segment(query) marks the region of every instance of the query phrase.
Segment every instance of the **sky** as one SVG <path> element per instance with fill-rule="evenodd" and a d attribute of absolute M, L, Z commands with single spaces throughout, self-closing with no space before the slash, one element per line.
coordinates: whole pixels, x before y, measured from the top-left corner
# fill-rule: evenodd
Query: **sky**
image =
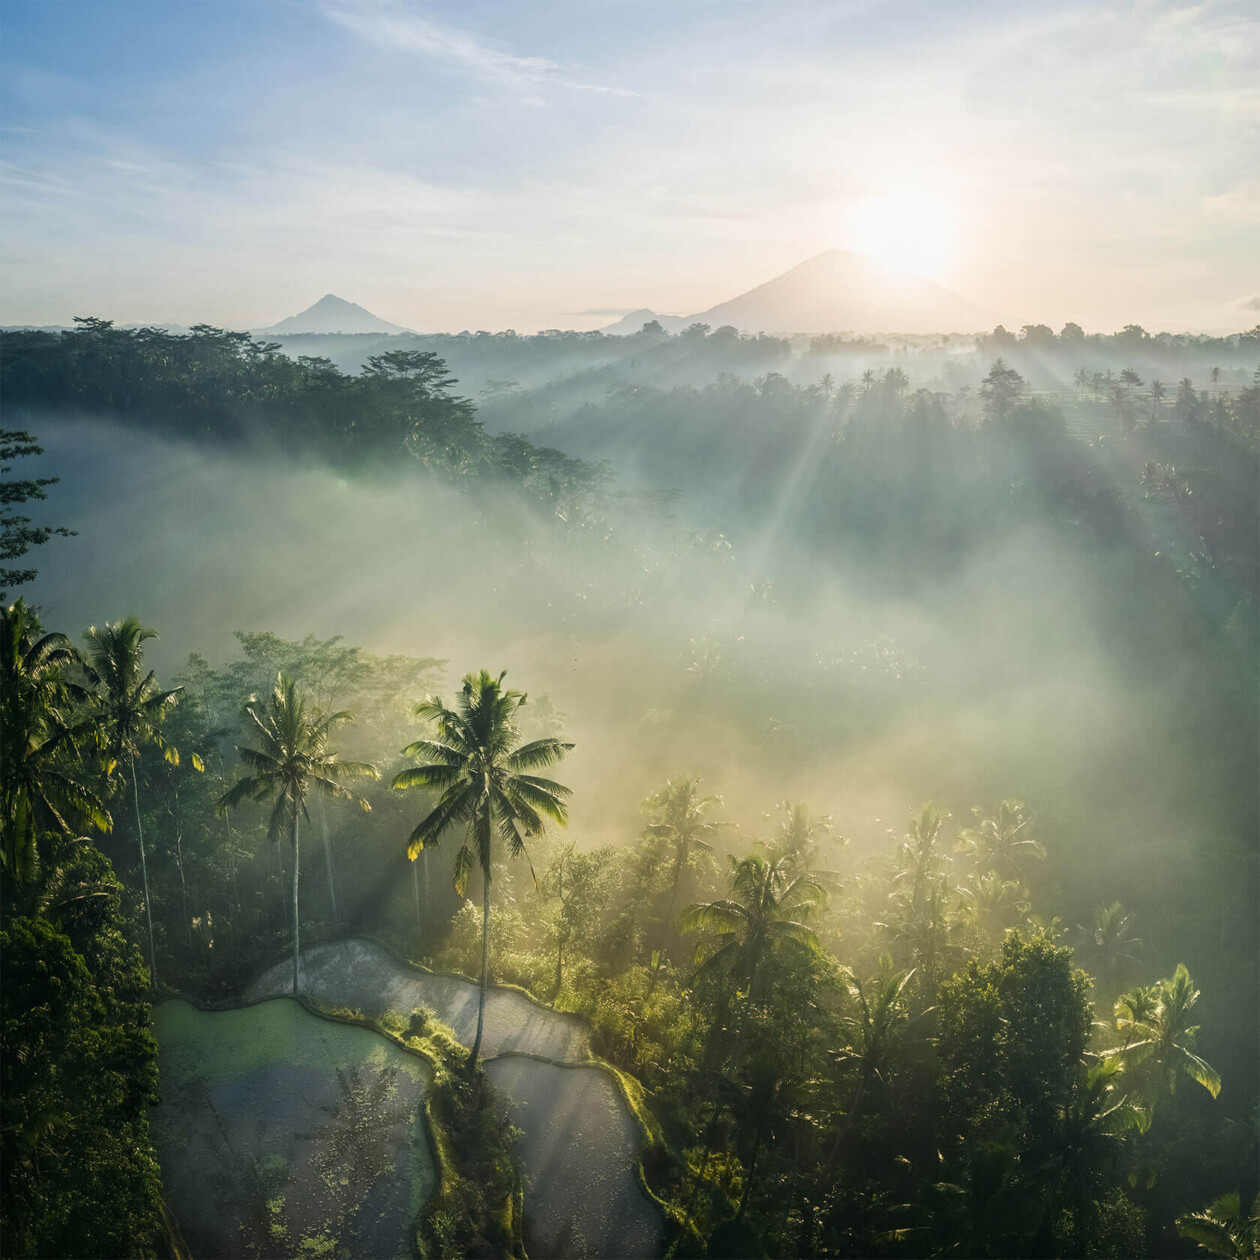
<path fill-rule="evenodd" d="M 1260 323 L 1260 10 L 1253 0 L 998 3 L 994 0 L 678 0 L 415 3 L 410 0 L 0 0 L 0 323 L 64 324 L 83 314 L 130 321 L 265 327 L 333 292 L 401 325 L 427 331 L 602 327 L 632 308 L 691 314 L 737 294 L 828 248 L 868 248 L 873 224 L 885 224 L 879 245 L 921 263 L 951 289 L 1020 323 L 1076 321 L 1093 332 L 1137 322 L 1153 330 L 1240 330 Z"/>

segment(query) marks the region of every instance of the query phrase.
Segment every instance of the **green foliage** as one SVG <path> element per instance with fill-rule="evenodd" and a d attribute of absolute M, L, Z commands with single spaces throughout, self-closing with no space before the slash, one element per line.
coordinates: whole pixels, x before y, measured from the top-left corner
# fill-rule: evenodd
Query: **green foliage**
<path fill-rule="evenodd" d="M 319 456 L 348 467 L 380 466 L 402 454 L 415 460 L 418 467 L 453 481 L 509 482 L 551 510 L 570 511 L 607 480 L 607 469 L 534 444 L 516 434 L 487 435 L 470 402 L 452 393 L 455 383 L 444 362 L 430 351 L 392 350 L 371 357 L 360 375 L 344 375 L 326 357 L 285 357 L 278 343 L 257 341 L 249 334 L 200 325 L 183 335 L 156 328 L 120 329 L 107 320 L 80 317 L 75 329 L 61 334 L 7 332 L 0 342 L 0 385 L 11 407 L 91 410 L 199 440 L 230 444 L 263 439 L 291 457 Z M 4 514 L 5 544 L 15 557 L 54 531 L 32 530 L 24 518 Z M 14 432 L 0 447 L 3 458 L 38 451 L 27 434 Z M 44 482 L 6 482 L 6 492 L 37 498 Z"/>
<path fill-rule="evenodd" d="M 1057 948 L 1041 937 L 1025 940 L 1017 931 L 1006 938 L 1000 959 L 983 966 L 973 959 L 966 971 L 942 987 L 939 1020 L 939 1050 L 944 1070 L 943 1087 L 947 1110 L 963 1140 L 1010 1142 L 1031 1152 L 1052 1141 L 1058 1116 L 1069 1101 L 1080 1070 L 1092 1020 L 1087 976 L 1072 967 L 1071 950 Z"/>
<path fill-rule="evenodd" d="M 454 1175 L 442 1185 L 440 1194 L 430 1205 L 421 1230 L 421 1253 L 442 1260 L 463 1256 L 523 1256 L 518 1209 L 518 1175 L 511 1151 L 520 1134 L 510 1120 L 505 1100 L 490 1085 L 483 1071 L 468 1072 L 453 1066 L 436 1078 L 430 1100 L 430 1117 L 441 1128 L 452 1159 Z"/>
<path fill-rule="evenodd" d="M 148 1106 L 156 1098 L 156 1049 L 146 1026 L 145 977 L 137 951 L 121 937 L 116 896 L 92 928 L 81 920 L 77 926 L 86 952 L 80 953 L 67 936 L 46 921 L 9 915 L 0 936 L 5 978 L 0 994 L 0 1073 L 3 1077 L 2 1143 L 4 1246 L 6 1255 L 145 1256 L 156 1254 L 159 1229 L 160 1174 L 149 1143 Z"/>
<path fill-rule="evenodd" d="M 62 527 L 35 526 L 30 517 L 12 510 L 17 506 L 33 500 L 46 500 L 45 487 L 59 483 L 59 478 L 13 479 L 11 475 L 15 459 L 41 455 L 43 451 L 32 434 L 21 430 L 0 429 L 0 563 L 0 602 L 5 601 L 7 589 L 30 582 L 38 575 L 34 568 L 9 568 L 8 562 L 21 559 L 32 546 L 42 545 L 54 536 L 71 537 L 75 532 Z"/>
<path fill-rule="evenodd" d="M 1115 1006 L 1117 1030 L 1125 1040 L 1112 1054 L 1139 1082 L 1139 1087 L 1152 1104 L 1173 1095 L 1180 1077 L 1184 1076 L 1202 1086 L 1214 1099 L 1220 1094 L 1221 1080 L 1215 1069 L 1194 1052 L 1198 1026 L 1190 1024 L 1191 1013 L 1200 996 L 1183 964 L 1178 964 L 1173 976 L 1146 988 L 1139 988 L 1121 996 Z"/>
<path fill-rule="evenodd" d="M 1253 1201 L 1250 1212 L 1244 1213 L 1240 1196 L 1236 1191 L 1219 1197 L 1205 1209 L 1178 1217 L 1176 1226 L 1180 1235 L 1197 1243 L 1200 1250 L 1213 1256 L 1227 1257 L 1231 1260 L 1253 1260 L 1260 1250 L 1260 1197 Z"/>
<path fill-rule="evenodd" d="M 95 717 L 82 715 L 89 693 L 73 678 L 80 660 L 65 635 L 42 632 L 37 614 L 20 599 L 0 612 L 0 869 L 19 881 L 34 877 L 38 856 L 36 838 L 42 829 L 54 828 L 67 835 L 84 825 L 108 830 L 112 822 L 91 782 L 91 767 L 83 758 L 96 733 Z"/>

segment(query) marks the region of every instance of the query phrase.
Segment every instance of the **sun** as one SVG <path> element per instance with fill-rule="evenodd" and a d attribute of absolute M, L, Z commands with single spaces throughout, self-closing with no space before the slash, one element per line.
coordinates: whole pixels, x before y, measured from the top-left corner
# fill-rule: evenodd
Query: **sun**
<path fill-rule="evenodd" d="M 954 254 L 954 224 L 951 210 L 947 203 L 936 197 L 922 194 L 898 194 L 872 197 L 857 204 L 852 211 L 850 233 L 851 247 L 866 255 L 887 269 L 939 279 L 948 269 Z"/>

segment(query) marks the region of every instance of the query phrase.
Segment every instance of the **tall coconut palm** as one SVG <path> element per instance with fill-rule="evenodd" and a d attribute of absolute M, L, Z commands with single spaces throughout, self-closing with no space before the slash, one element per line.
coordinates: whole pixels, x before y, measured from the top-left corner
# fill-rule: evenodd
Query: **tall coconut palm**
<path fill-rule="evenodd" d="M 97 691 L 106 756 L 107 778 L 111 778 L 125 767 L 130 777 L 140 858 L 149 948 L 151 983 L 156 983 L 155 947 L 136 767 L 142 749 L 150 744 L 160 747 L 168 763 L 178 765 L 179 751 L 164 739 L 160 728 L 163 717 L 177 699 L 181 688 L 164 691 L 158 686 L 154 672 L 143 669 L 143 643 L 157 637 L 156 631 L 142 626 L 134 616 L 119 622 L 91 628 L 84 634 L 88 644 L 87 674 Z"/>
<path fill-rule="evenodd" d="M 828 1172 L 833 1169 L 846 1135 L 869 1092 L 877 1082 L 887 1088 L 888 1072 L 910 1020 L 904 992 L 915 972 L 896 969 L 891 956 L 884 953 L 879 960 L 879 972 L 863 983 L 850 969 L 842 968 L 846 988 L 852 1004 L 852 1012 L 841 1018 L 849 1043 L 832 1055 L 837 1064 L 853 1069 L 855 1076 L 838 1132 L 826 1164 Z"/>
<path fill-rule="evenodd" d="M 90 698 L 86 690 L 67 677 L 66 670 L 79 663 L 78 655 L 64 634 L 43 634 L 36 613 L 20 599 L 0 612 L 0 868 L 19 881 L 33 878 L 38 858 L 37 835 L 48 826 L 65 835 L 86 824 L 108 831 L 111 821 L 99 796 L 87 786 L 76 765 L 78 745 L 95 732 L 95 717 L 82 715 L 81 705 Z"/>
<path fill-rule="evenodd" d="M 811 866 L 821 842 L 831 836 L 834 824 L 831 815 L 814 814 L 804 802 L 782 801 L 776 807 L 779 817 L 779 832 L 775 839 L 774 846 L 777 853 L 791 858 L 803 867 Z M 839 837 L 840 846 L 847 845 L 847 839 Z"/>
<path fill-rule="evenodd" d="M 473 869 L 479 867 L 483 877 L 482 952 L 477 1031 L 468 1066 L 475 1068 L 481 1046 L 488 975 L 489 923 L 493 837 L 497 833 L 510 858 L 527 855 L 525 840 L 541 831 L 547 818 L 560 824 L 567 822 L 569 788 L 530 772 L 556 764 L 574 745 L 549 736 L 523 744 L 515 716 L 528 699 L 525 693 L 503 688 L 504 671 L 497 678 L 484 671 L 466 675 L 453 707 L 432 696 L 417 706 L 417 715 L 434 723 L 437 738 L 414 741 L 403 753 L 426 763 L 399 773 L 391 785 L 396 790 L 420 789 L 441 792 L 436 806 L 418 823 L 408 838 L 407 856 L 414 861 L 453 827 L 463 828 L 463 839 L 454 859 L 454 884 L 462 897 Z"/>
<path fill-rule="evenodd" d="M 1141 992 L 1141 1000 L 1136 1002 L 1125 994 L 1117 1004 L 1118 1027 L 1127 1034 L 1125 1044 L 1113 1053 L 1128 1071 L 1140 1066 L 1146 1070 L 1153 1102 L 1174 1092 L 1179 1077 L 1183 1075 L 1201 1085 L 1215 1098 L 1221 1089 L 1220 1077 L 1214 1068 L 1193 1052 L 1198 1028 L 1190 1024 L 1191 1013 L 1200 995 L 1183 964 L 1178 964 L 1174 975 Z"/>
<path fill-rule="evenodd" d="M 294 682 L 280 675 L 272 692 L 263 703 L 253 696 L 243 710 L 259 747 L 237 746 L 241 760 L 250 772 L 221 797 L 217 807 L 221 814 L 247 800 L 273 802 L 268 825 L 268 838 L 275 843 L 287 828 L 293 850 L 292 908 L 293 922 L 293 994 L 298 993 L 300 946 L 299 886 L 300 864 L 299 819 L 310 819 L 305 800 L 311 793 L 354 801 L 367 813 L 371 805 L 341 784 L 346 778 L 380 778 L 375 766 L 342 760 L 329 747 L 329 738 L 336 726 L 352 720 L 349 712 L 323 713 L 299 692 Z"/>
<path fill-rule="evenodd" d="M 948 857 L 939 848 L 948 814 L 929 803 L 911 823 L 895 858 L 896 866 L 884 921 L 877 924 L 897 942 L 900 953 L 911 959 L 916 971 L 916 985 L 921 1006 L 929 1005 L 934 999 L 943 958 L 949 949 L 957 923 L 953 913 L 957 895 L 951 884 Z"/>
<path fill-rule="evenodd" d="M 1008 799 L 1000 802 L 995 813 L 987 814 L 981 809 L 973 809 L 977 824 L 960 832 L 957 850 L 968 855 L 977 869 L 999 871 L 1003 876 L 1022 880 L 1026 875 L 1027 862 L 1045 860 L 1045 849 L 1032 835 L 1032 821 L 1023 802 L 1015 799 Z"/>
<path fill-rule="evenodd" d="M 1000 939 L 1005 929 L 1013 926 L 1030 911 L 1027 888 L 1020 881 L 1004 879 L 998 871 L 990 871 L 982 875 L 975 875 L 960 891 L 963 913 L 980 930 L 994 939 Z"/>
<path fill-rule="evenodd" d="M 696 949 L 701 970 L 728 968 L 747 982 L 749 1004 L 760 999 L 764 960 L 780 945 L 788 943 L 814 951 L 820 947 L 815 933 L 805 921 L 820 907 L 825 895 L 821 886 L 808 875 L 797 873 L 790 857 L 753 854 L 741 859 L 732 858 L 729 880 L 732 897 L 689 906 L 679 918 L 679 929 L 685 934 L 702 931 L 706 934 Z"/>
<path fill-rule="evenodd" d="M 650 833 L 667 841 L 674 850 L 674 861 L 672 865 L 670 897 L 648 991 L 649 996 L 654 989 L 664 958 L 666 937 L 673 923 L 683 873 L 695 852 L 711 850 L 712 846 L 708 838 L 728 824 L 709 821 L 705 817 L 711 809 L 722 805 L 722 797 L 714 795 L 701 797 L 698 793 L 700 778 L 692 775 L 680 775 L 672 778 L 648 797 L 644 804 L 650 819 L 647 829 Z"/>
<path fill-rule="evenodd" d="M 1134 931 L 1134 917 L 1118 900 L 1097 908 L 1094 927 L 1090 928 L 1081 927 L 1080 931 L 1087 941 L 1086 952 L 1090 960 L 1092 971 L 1106 980 L 1109 985 L 1117 985 L 1123 971 L 1137 962 L 1136 951 L 1142 942 Z"/>

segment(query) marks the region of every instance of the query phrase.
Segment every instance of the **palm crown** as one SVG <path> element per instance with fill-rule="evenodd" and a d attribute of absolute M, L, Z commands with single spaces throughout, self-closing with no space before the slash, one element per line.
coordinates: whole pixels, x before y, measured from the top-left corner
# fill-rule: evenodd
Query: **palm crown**
<path fill-rule="evenodd" d="M 312 793 L 354 801 L 367 812 L 371 806 L 340 783 L 345 778 L 380 778 L 372 765 L 342 760 L 329 746 L 329 737 L 336 727 L 353 719 L 347 711 L 325 714 L 309 704 L 294 682 L 281 675 L 264 704 L 253 696 L 243 709 L 259 747 L 239 746 L 237 751 L 250 773 L 238 780 L 219 802 L 219 812 L 236 807 L 243 801 L 275 801 L 268 821 L 268 839 L 277 841 L 286 825 L 299 815 L 309 820 L 305 799 Z"/>
<path fill-rule="evenodd" d="M 147 744 L 156 743 L 173 764 L 178 764 L 178 752 L 161 738 L 160 720 L 180 694 L 181 687 L 163 692 L 158 686 L 154 672 L 143 670 L 143 642 L 157 637 L 156 632 L 144 626 L 133 616 L 122 621 L 90 628 L 85 635 L 89 646 L 87 667 L 89 678 L 100 689 L 99 698 L 105 719 L 105 736 L 111 771 L 122 762 L 131 762 Z"/>
<path fill-rule="evenodd" d="M 49 822 L 66 835 L 85 822 L 107 831 L 111 821 L 99 797 L 76 775 L 72 756 L 80 739 L 95 729 L 94 719 L 75 715 L 72 708 L 88 698 L 86 690 L 66 677 L 66 670 L 79 663 L 78 655 L 64 634 L 42 634 L 36 614 L 20 599 L 0 613 L 0 792 L 3 845 L 0 849 L 0 863 L 20 879 L 32 876 L 37 854 L 35 838 L 42 822 Z"/>
<path fill-rule="evenodd" d="M 437 804 L 414 828 L 408 838 L 408 855 L 413 859 L 437 842 L 451 826 L 464 825 L 464 839 L 454 861 L 455 886 L 462 896 L 475 865 L 488 875 L 491 861 L 492 838 L 496 831 L 512 858 L 525 852 L 525 839 L 541 831 L 546 819 L 566 823 L 568 787 L 529 772 L 556 764 L 574 746 L 549 736 L 522 745 L 515 714 L 526 702 L 527 694 L 502 688 L 503 673 L 496 678 L 484 671 L 466 676 L 453 709 L 432 696 L 417 707 L 417 715 L 435 723 L 437 738 L 416 740 L 404 750 L 405 755 L 427 759 L 427 764 L 405 770 L 394 778 L 393 789 L 422 788 L 442 793 Z"/>
<path fill-rule="evenodd" d="M 729 964 L 748 981 L 750 1001 L 754 994 L 764 959 L 777 945 L 789 942 L 813 951 L 818 949 L 817 937 L 806 921 L 824 901 L 823 888 L 808 875 L 795 873 L 791 858 L 754 854 L 739 860 L 732 859 L 730 881 L 732 897 L 689 906 L 680 917 L 679 926 L 684 933 L 702 931 L 706 933 L 696 951 L 702 970 Z"/>

